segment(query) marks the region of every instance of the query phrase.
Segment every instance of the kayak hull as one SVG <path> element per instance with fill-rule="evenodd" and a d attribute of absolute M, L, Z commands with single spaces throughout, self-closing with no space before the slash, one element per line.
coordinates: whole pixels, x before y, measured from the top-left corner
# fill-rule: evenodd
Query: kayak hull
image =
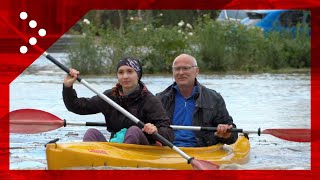
<path fill-rule="evenodd" d="M 57 143 L 47 144 L 46 149 L 46 153 L 48 168 L 49 170 L 70 169 L 77 169 L 77 167 L 88 167 L 109 166 L 122 167 L 143 168 L 176 169 L 183 170 L 192 169 L 192 166 L 178 153 L 166 146 L 152 146 L 104 142 L 79 142 L 75 143 Z M 243 136 L 239 136 L 238 141 L 231 145 L 221 145 L 221 144 L 208 147 L 185 147 L 180 149 L 191 157 L 199 160 L 203 160 L 219 164 L 228 164 L 233 163 L 242 164 L 248 161 L 250 149 L 250 144 L 247 138 Z"/>

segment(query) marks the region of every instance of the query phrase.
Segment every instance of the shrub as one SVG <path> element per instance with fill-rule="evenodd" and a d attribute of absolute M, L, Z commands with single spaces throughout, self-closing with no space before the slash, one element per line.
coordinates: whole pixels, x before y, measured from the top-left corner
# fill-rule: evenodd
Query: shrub
<path fill-rule="evenodd" d="M 298 32 L 294 39 L 290 34 L 274 32 L 270 33 L 266 37 L 260 29 L 251 27 L 244 26 L 238 23 L 230 22 L 216 22 L 207 15 L 203 15 L 192 25 L 182 21 L 177 24 L 167 25 L 159 25 L 159 17 L 153 18 L 148 18 L 148 21 L 144 21 L 139 18 L 130 18 L 125 20 L 127 23 L 119 28 L 115 28 L 109 22 L 105 21 L 103 26 L 86 25 L 80 23 L 82 32 L 86 35 L 82 38 L 78 39 L 78 46 L 70 48 L 69 55 L 71 67 L 78 69 L 83 74 L 93 74 L 114 73 L 115 67 L 120 59 L 124 56 L 133 56 L 140 59 L 145 73 L 160 73 L 171 72 L 171 65 L 174 58 L 181 53 L 188 53 L 194 56 L 197 60 L 202 72 L 209 71 L 218 71 L 222 72 L 231 71 L 236 71 L 253 72 L 292 67 L 293 68 L 306 68 L 310 67 L 310 37 L 308 32 Z"/>
<path fill-rule="evenodd" d="M 108 61 L 106 58 L 106 53 L 104 52 L 104 48 L 97 43 L 97 38 L 95 34 L 94 27 L 92 27 L 88 25 L 88 27 L 84 28 L 83 27 L 85 34 L 83 37 L 80 37 L 75 40 L 77 45 L 72 47 L 70 47 L 68 55 L 69 59 L 69 66 L 78 70 L 83 74 L 102 74 L 108 72 Z"/>

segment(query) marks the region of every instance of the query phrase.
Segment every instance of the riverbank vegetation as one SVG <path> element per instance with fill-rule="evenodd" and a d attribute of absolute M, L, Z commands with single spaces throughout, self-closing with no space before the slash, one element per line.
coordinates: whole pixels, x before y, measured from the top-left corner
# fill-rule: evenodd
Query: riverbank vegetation
<path fill-rule="evenodd" d="M 188 53 L 194 56 L 198 61 L 198 65 L 203 73 L 225 73 L 238 71 L 243 73 L 262 72 L 271 72 L 278 71 L 282 69 L 310 69 L 310 37 L 307 31 L 298 33 L 294 38 L 291 33 L 281 32 L 272 32 L 266 36 L 259 28 L 245 26 L 235 22 L 218 22 L 215 19 L 219 11 L 131 11 L 92 11 L 85 16 L 80 22 L 69 31 L 73 34 L 84 34 L 80 38 L 76 39 L 78 45 L 70 47 L 69 51 L 70 66 L 80 70 L 82 74 L 105 74 L 114 73 L 118 61 L 124 56 L 132 56 L 141 59 L 145 73 L 151 74 L 166 73 L 171 73 L 171 65 L 174 58 L 181 53 Z"/>

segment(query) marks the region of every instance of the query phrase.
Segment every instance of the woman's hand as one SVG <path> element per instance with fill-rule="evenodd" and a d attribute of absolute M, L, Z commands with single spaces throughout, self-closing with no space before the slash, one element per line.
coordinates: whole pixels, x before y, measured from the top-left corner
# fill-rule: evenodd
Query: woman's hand
<path fill-rule="evenodd" d="M 141 130 L 149 134 L 154 134 L 152 133 L 157 132 L 157 130 L 156 126 L 150 123 L 146 123 L 148 124 L 145 124 L 144 128 Z"/>
<path fill-rule="evenodd" d="M 64 82 L 64 86 L 67 87 L 72 87 L 72 86 L 77 79 L 77 78 L 80 73 L 80 72 L 74 69 L 70 69 L 70 70 L 69 74 L 65 77 Z"/>

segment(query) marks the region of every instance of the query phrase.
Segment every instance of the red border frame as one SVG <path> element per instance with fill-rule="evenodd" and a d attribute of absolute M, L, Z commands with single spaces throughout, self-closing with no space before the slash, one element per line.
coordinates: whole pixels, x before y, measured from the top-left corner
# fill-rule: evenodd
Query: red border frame
<path fill-rule="evenodd" d="M 154 179 L 162 179 L 168 177 L 183 178 L 187 177 L 192 178 L 228 178 L 247 179 L 251 178 L 258 179 L 274 179 L 288 177 L 294 179 L 303 179 L 319 177 L 320 167 L 320 146 L 319 139 L 320 133 L 319 122 L 315 121 L 320 117 L 316 108 L 319 103 L 320 71 L 319 67 L 320 61 L 320 44 L 319 40 L 320 4 L 317 0 L 216 0 L 127 0 L 120 1 L 106 0 L 15 0 L 2 0 L 0 10 L 0 17 L 4 18 L 7 22 L 0 21 L 0 107 L 0 117 L 2 117 L 0 125 L 0 179 L 7 178 L 41 178 L 45 177 L 56 178 L 81 178 L 85 177 L 100 178 L 106 178 L 110 177 L 117 178 L 125 178 L 134 176 L 138 178 L 152 177 Z M 26 28 L 26 24 L 21 24 L 18 14 L 22 11 L 27 11 L 30 17 L 38 21 L 39 26 L 42 25 L 48 31 L 48 37 L 40 41 L 38 45 L 45 49 L 52 45 L 55 41 L 81 17 L 91 9 L 307 9 L 311 10 L 312 25 L 311 54 L 312 63 L 311 74 L 311 124 L 312 128 L 311 159 L 311 170 L 274 170 L 226 171 L 152 171 L 145 170 L 133 171 L 54 171 L 32 170 L 9 170 L 9 125 L 8 120 L 5 116 L 9 111 L 9 84 L 26 68 L 35 60 L 40 56 L 40 53 L 31 51 L 29 55 L 21 55 L 17 50 L 23 41 L 16 38 L 11 41 L 4 41 L 9 37 L 13 37 L 17 34 L 5 25 L 8 23 L 29 35 L 37 32 Z"/>

